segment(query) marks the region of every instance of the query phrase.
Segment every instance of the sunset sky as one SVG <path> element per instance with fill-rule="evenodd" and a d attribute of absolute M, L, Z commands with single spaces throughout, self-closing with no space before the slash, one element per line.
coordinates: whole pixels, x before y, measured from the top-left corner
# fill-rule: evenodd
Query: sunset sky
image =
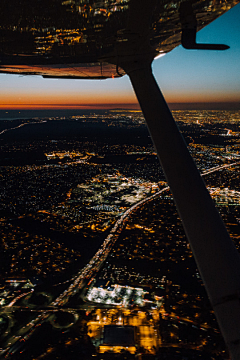
<path fill-rule="evenodd" d="M 240 28 L 239 24 L 240 14 L 240 4 L 198 33 L 197 42 L 222 43 L 230 46 L 229 50 L 221 52 L 184 50 L 181 46 L 175 49 L 170 53 L 159 59 L 154 61 L 153 68 L 154 73 L 168 103 L 176 103 L 172 108 L 185 107 L 179 103 L 188 103 L 187 108 L 240 108 Z M 0 77 L 0 109 L 27 108 L 58 108 L 62 106 L 71 108 L 78 107 L 86 108 L 93 107 L 97 108 L 106 107 L 118 107 L 137 108 L 137 102 L 127 75 L 119 79 L 97 80 L 48 80 L 35 76 L 1 75 Z"/>

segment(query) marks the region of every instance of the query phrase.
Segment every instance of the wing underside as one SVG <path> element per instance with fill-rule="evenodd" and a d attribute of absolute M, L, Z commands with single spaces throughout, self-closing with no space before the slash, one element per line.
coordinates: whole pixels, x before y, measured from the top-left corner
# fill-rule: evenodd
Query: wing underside
<path fill-rule="evenodd" d="M 6 73 L 28 75 L 41 75 L 45 77 L 70 78 L 91 78 L 100 79 L 123 76 L 125 72 L 118 66 L 110 64 L 104 60 L 110 53 L 114 53 L 116 41 L 124 41 L 124 32 L 128 19 L 128 11 L 131 0 L 121 0 L 117 1 L 109 0 L 102 1 L 76 0 L 61 1 L 57 0 L 2 0 L 0 6 L 0 73 Z M 182 1 L 157 0 L 150 31 L 150 42 L 156 54 L 169 52 L 181 43 L 182 26 L 179 15 L 179 7 Z M 200 30 L 239 2 L 235 0 L 215 0 L 211 1 L 193 0 L 192 5 L 197 21 L 197 30 Z"/>

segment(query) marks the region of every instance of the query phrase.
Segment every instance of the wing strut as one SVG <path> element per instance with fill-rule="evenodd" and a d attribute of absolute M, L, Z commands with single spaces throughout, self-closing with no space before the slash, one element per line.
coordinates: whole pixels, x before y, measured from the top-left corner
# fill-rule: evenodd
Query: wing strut
<path fill-rule="evenodd" d="M 173 196 L 195 259 L 226 343 L 234 360 L 240 360 L 240 257 L 229 235 L 191 156 L 160 90 L 152 73 L 150 63 L 143 68 L 137 69 L 128 73 L 132 84 L 145 118 L 162 167 Z"/>

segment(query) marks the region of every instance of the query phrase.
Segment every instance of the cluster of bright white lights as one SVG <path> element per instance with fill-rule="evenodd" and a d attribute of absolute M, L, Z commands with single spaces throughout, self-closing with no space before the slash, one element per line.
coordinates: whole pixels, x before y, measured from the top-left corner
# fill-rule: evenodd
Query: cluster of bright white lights
<path fill-rule="evenodd" d="M 135 305 L 143 306 L 144 302 L 143 302 L 145 291 L 140 288 L 135 288 L 127 286 L 114 285 L 113 288 L 103 289 L 94 287 L 91 289 L 89 291 L 86 298 L 90 301 L 94 302 L 107 304 L 114 305 L 119 305 L 127 307 L 131 304 L 132 300 Z"/>

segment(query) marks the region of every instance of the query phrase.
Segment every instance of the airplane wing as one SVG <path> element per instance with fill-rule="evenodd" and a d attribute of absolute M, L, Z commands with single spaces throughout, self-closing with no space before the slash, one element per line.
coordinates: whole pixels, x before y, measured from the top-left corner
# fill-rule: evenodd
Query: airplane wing
<path fill-rule="evenodd" d="M 45 77 L 83 79 L 100 79 L 123 76 L 125 72 L 122 68 L 106 61 L 107 55 L 114 52 L 116 42 L 124 41 L 124 33 L 128 21 L 130 0 L 102 0 L 96 1 L 82 0 L 1 0 L 0 7 L 0 73 L 6 73 L 28 75 L 41 75 Z M 150 43 L 156 54 L 169 52 L 181 43 L 181 36 L 183 28 L 188 26 L 188 18 L 182 20 L 179 9 L 181 4 L 189 1 L 180 1 L 158 0 L 155 7 L 150 34 Z M 201 29 L 239 3 L 239 0 L 192 0 L 191 4 L 196 24 L 196 31 Z"/>

